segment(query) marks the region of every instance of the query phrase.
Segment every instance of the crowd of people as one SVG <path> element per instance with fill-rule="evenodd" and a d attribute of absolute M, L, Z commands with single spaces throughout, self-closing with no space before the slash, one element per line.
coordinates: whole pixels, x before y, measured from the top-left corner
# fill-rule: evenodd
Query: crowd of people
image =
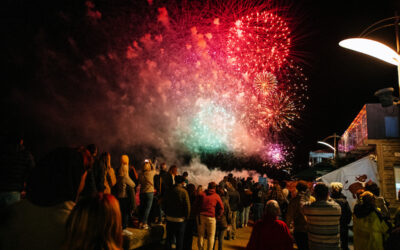
<path fill-rule="evenodd" d="M 35 163 L 31 154 L 24 148 L 22 140 L 2 142 L 0 158 L 2 173 L 0 180 L 0 249 L 122 249 L 123 236 L 133 234 L 126 228 L 131 227 L 147 230 L 156 224 L 165 224 L 167 233 L 165 244 L 166 249 L 192 249 L 195 243 L 199 249 L 223 249 L 224 241 L 236 239 L 240 232 L 239 228 L 254 226 L 246 249 L 293 249 L 294 245 L 299 249 L 349 249 L 349 225 L 352 221 L 354 249 L 400 249 L 400 218 L 398 214 L 391 219 L 387 201 L 381 197 L 376 183 L 369 183 L 357 193 L 358 201 L 352 211 L 342 191 L 343 185 L 338 182 L 327 184 L 317 183 L 313 186 L 304 181 L 297 181 L 296 191 L 289 191 L 284 181 L 269 183 L 257 182 L 251 178 L 238 178 L 229 173 L 221 180 L 211 180 L 206 187 L 191 183 L 187 172 L 180 174 L 178 166 L 145 159 L 139 167 L 135 168 L 126 154 L 120 155 L 118 167 L 111 166 L 111 156 L 109 152 L 99 153 L 95 144 L 76 148 L 65 147 L 55 149 Z M 197 234 L 197 242 L 192 241 Z"/>

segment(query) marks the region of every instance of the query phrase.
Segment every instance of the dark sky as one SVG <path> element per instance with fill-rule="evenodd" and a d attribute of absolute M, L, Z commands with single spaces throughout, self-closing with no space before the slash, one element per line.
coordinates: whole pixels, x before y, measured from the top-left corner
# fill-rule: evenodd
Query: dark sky
<path fill-rule="evenodd" d="M 305 40 L 304 49 L 308 53 L 310 84 L 310 104 L 303 118 L 304 125 L 302 147 L 306 152 L 311 149 L 321 149 L 325 147 L 315 142 L 335 133 L 342 135 L 365 103 L 374 103 L 379 101 L 373 95 L 376 90 L 387 87 L 393 87 L 398 94 L 396 67 L 368 56 L 338 46 L 338 42 L 347 38 L 359 36 L 364 29 L 382 19 L 394 16 L 396 10 L 400 11 L 400 1 L 312 1 L 303 0 L 301 8 L 305 10 L 307 31 L 309 35 Z M 369 37 L 383 42 L 395 49 L 395 32 L 393 26 L 371 34 Z"/>
<path fill-rule="evenodd" d="M 373 95 L 376 90 L 386 87 L 394 87 L 397 92 L 397 76 L 396 67 L 361 54 L 347 50 L 338 46 L 338 42 L 343 39 L 357 36 L 368 26 L 381 19 L 394 16 L 396 10 L 400 12 L 400 1 L 390 0 L 379 1 L 347 0 L 343 1 L 297 0 L 291 2 L 294 15 L 299 30 L 294 32 L 299 35 L 295 49 L 303 54 L 302 59 L 306 62 L 305 71 L 309 78 L 309 103 L 301 121 L 296 125 L 298 147 L 297 163 L 303 163 L 307 161 L 309 150 L 322 148 L 315 142 L 335 133 L 342 134 L 365 103 L 378 102 Z M 35 72 L 38 62 L 38 47 L 35 43 L 43 33 L 43 28 L 48 35 L 54 33 L 51 46 L 63 47 L 65 42 L 62 38 L 63 32 L 80 34 L 85 41 L 86 31 L 81 19 L 84 15 L 85 9 L 82 5 L 82 1 L 10 1 L 2 2 L 1 19 L 1 27 L 3 36 L 2 57 L 5 63 L 1 94 L 3 118 L 1 125 L 5 130 L 11 127 L 22 127 L 27 137 L 31 138 L 31 144 L 40 147 L 38 141 L 52 136 L 52 130 L 45 126 L 46 122 L 29 111 L 32 107 L 25 96 L 19 96 L 20 92 L 35 94 L 40 85 L 36 87 L 39 72 Z M 374 33 L 371 36 L 395 47 L 395 35 L 393 26 Z M 66 26 L 57 18 L 61 12 L 72 13 L 71 26 Z M 122 16 L 124 11 L 116 7 L 120 3 L 131 1 L 112 1 L 110 9 L 120 10 Z M 99 6 L 105 8 L 107 1 L 93 1 Z M 97 51 L 81 51 L 87 56 Z M 106 42 L 104 46 L 113 46 Z M 50 142 L 55 143 L 54 137 Z M 37 121 L 31 123 L 32 119 Z"/>

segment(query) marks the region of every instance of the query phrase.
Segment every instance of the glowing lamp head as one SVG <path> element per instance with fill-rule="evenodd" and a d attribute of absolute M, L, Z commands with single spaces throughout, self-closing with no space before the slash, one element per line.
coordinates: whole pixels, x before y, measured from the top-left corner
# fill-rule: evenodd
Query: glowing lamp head
<path fill-rule="evenodd" d="M 362 38 L 352 38 L 343 40 L 338 44 L 342 47 L 359 52 L 369 55 L 389 63 L 398 66 L 400 63 L 400 55 L 393 50 L 389 47 L 379 42 L 373 40 Z"/>

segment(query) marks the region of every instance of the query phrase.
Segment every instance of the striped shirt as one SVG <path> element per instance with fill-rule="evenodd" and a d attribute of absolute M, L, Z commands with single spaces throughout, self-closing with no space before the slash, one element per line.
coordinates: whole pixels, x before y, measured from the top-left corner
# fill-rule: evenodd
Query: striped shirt
<path fill-rule="evenodd" d="M 341 208 L 339 204 L 332 200 L 321 200 L 313 203 L 309 205 L 304 206 L 304 213 L 307 219 L 307 226 L 309 246 L 309 250 L 318 249 L 327 249 L 331 250 L 335 249 L 340 250 L 340 224 Z"/>

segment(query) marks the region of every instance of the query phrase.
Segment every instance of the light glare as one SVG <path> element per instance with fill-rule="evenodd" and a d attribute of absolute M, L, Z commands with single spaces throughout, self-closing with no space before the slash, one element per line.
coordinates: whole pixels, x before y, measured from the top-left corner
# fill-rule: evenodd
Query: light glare
<path fill-rule="evenodd" d="M 394 50 L 387 46 L 379 42 L 373 40 L 361 38 L 352 38 L 343 40 L 338 44 L 342 47 L 363 53 L 372 56 L 389 63 L 398 66 L 400 63 L 400 57 Z"/>

